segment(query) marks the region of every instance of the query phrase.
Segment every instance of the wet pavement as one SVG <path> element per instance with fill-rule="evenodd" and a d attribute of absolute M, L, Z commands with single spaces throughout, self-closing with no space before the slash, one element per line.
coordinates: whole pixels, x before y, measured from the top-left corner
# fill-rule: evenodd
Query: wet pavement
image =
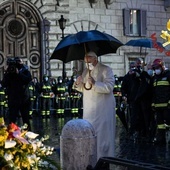
<path fill-rule="evenodd" d="M 115 157 L 118 158 L 130 160 L 137 161 L 144 163 L 147 163 L 156 165 L 160 165 L 165 167 L 169 167 L 170 170 L 170 144 L 168 145 L 155 145 L 151 143 L 141 142 L 136 142 L 136 143 L 133 141 L 128 139 L 127 134 L 124 127 L 123 127 L 121 122 L 120 122 L 119 118 L 117 118 L 116 133 L 116 139 L 115 146 L 116 144 Z M 59 140 L 63 125 L 70 119 L 58 118 L 55 116 L 51 116 L 48 118 L 43 118 L 36 116 L 30 119 L 32 127 L 32 131 L 39 134 L 41 136 L 45 135 L 49 135 L 50 139 L 49 137 L 48 143 L 50 146 L 54 146 L 56 148 L 56 152 L 54 153 L 53 158 L 54 160 L 59 161 L 59 156 L 57 152 L 59 147 Z M 76 119 L 78 118 L 73 118 Z"/>

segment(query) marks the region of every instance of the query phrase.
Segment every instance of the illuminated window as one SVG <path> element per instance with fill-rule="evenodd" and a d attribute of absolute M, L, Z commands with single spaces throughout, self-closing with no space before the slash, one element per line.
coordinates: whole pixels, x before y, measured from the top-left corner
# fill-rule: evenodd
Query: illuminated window
<path fill-rule="evenodd" d="M 123 9 L 123 19 L 124 31 L 124 35 L 129 36 L 136 36 L 140 37 L 142 36 L 146 36 L 146 30 L 147 32 L 146 25 L 146 12 L 145 10 L 131 9 Z"/>

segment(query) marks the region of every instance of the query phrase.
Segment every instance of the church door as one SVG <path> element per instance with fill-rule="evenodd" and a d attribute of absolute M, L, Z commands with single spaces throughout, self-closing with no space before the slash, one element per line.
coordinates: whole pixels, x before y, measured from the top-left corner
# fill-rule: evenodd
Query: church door
<path fill-rule="evenodd" d="M 8 1 L 0 4 L 0 79 L 2 79 L 7 60 L 9 58 L 14 57 L 16 56 L 21 57 L 25 64 L 27 64 L 30 70 L 33 77 L 37 77 L 39 80 L 40 76 L 40 70 L 41 70 L 40 66 L 41 60 L 40 56 L 41 48 L 41 32 L 40 28 L 41 28 L 40 22 L 41 20 L 35 9 L 29 2 L 20 0 L 14 0 L 12 1 Z"/>

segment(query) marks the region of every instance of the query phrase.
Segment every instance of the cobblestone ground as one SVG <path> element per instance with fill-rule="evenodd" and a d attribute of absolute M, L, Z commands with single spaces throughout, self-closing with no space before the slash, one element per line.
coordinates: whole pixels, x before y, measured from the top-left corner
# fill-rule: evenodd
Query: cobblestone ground
<path fill-rule="evenodd" d="M 127 138 L 127 134 L 124 127 L 122 125 L 118 118 L 117 119 L 116 140 L 116 152 L 115 157 L 123 159 L 126 159 L 146 163 L 158 165 L 165 166 L 170 168 L 170 145 L 154 145 L 150 143 L 143 142 L 143 143 L 137 142 L 139 143 L 135 143 Z M 64 121 L 63 117 L 58 119 L 58 118 L 51 116 L 53 117 L 47 118 L 34 117 L 30 120 L 32 127 L 32 131 L 39 134 L 40 136 L 47 135 L 50 137 L 47 143 L 48 145 L 53 146 L 54 146 L 56 150 L 52 156 L 51 158 L 57 162 L 58 164 L 59 162 L 59 157 L 58 150 L 59 146 L 60 136 L 62 129 L 62 128 L 67 121 Z M 117 166 L 116 170 L 120 169 Z"/>

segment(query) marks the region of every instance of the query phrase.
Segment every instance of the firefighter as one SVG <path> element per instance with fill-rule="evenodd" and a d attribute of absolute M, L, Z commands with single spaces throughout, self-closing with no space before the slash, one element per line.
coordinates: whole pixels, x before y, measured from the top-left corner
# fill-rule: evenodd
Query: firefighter
<path fill-rule="evenodd" d="M 0 83 L 0 117 L 4 117 L 5 119 L 5 114 L 4 116 L 5 112 L 4 113 L 5 106 L 5 90 Z"/>
<path fill-rule="evenodd" d="M 65 97 L 66 87 L 64 82 L 63 81 L 61 76 L 60 75 L 57 79 L 58 83 L 57 81 L 57 94 L 56 98 L 58 107 L 57 108 L 56 113 L 58 117 L 62 117 L 64 116 L 65 102 L 66 97 L 65 99 Z"/>
<path fill-rule="evenodd" d="M 39 102 L 40 100 L 39 101 L 40 95 L 40 84 L 37 78 L 38 77 L 33 77 L 32 82 L 33 82 L 34 90 L 34 100 L 33 109 L 33 113 L 36 115 L 38 115 L 39 108 L 40 106 Z"/>
<path fill-rule="evenodd" d="M 79 110 L 78 101 L 80 97 L 80 92 L 79 92 L 71 87 L 73 86 L 73 85 L 76 80 L 76 75 L 73 74 L 71 77 L 71 79 L 69 85 L 69 90 L 71 98 L 71 112 L 73 117 L 75 117 L 79 116 L 78 113 L 79 115 Z"/>
<path fill-rule="evenodd" d="M 71 106 L 70 104 L 70 100 L 69 87 L 70 80 L 69 79 L 67 76 L 67 73 L 66 76 L 64 80 L 63 81 L 63 85 L 65 89 L 65 94 L 64 92 L 65 99 L 64 106 L 66 110 L 69 110 Z"/>
<path fill-rule="evenodd" d="M 49 117 L 50 115 L 51 98 L 52 92 L 51 85 L 49 79 L 49 78 L 45 73 L 43 76 L 43 80 L 40 86 L 41 100 L 41 114 L 44 118 L 44 116 Z"/>
<path fill-rule="evenodd" d="M 53 110 L 56 111 L 57 107 L 56 97 L 57 93 L 57 82 L 55 78 L 52 78 L 51 81 L 51 87 L 54 94 L 51 99 L 52 104 L 51 102 Z"/>
<path fill-rule="evenodd" d="M 155 74 L 153 78 L 153 92 L 152 107 L 155 113 L 156 120 L 157 124 L 157 129 L 154 142 L 160 144 L 165 144 L 166 142 L 166 138 L 165 133 L 166 135 L 166 128 L 167 130 L 170 126 L 170 71 L 167 69 L 166 69 L 164 61 L 161 59 L 155 59 L 153 62 L 152 66 L 155 72 Z"/>

